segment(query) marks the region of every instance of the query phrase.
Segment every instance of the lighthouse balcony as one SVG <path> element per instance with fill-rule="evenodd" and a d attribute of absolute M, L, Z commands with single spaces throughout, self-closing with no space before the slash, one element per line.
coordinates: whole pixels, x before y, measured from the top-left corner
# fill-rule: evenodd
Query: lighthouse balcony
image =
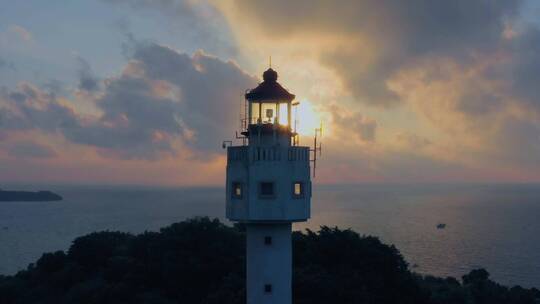
<path fill-rule="evenodd" d="M 301 147 L 297 146 L 287 147 L 281 147 L 277 146 L 269 147 L 261 147 L 239 146 L 228 147 L 227 156 L 228 163 L 243 162 L 249 163 L 258 162 L 274 162 L 278 161 L 299 162 L 304 162 L 309 165 L 309 147 Z"/>

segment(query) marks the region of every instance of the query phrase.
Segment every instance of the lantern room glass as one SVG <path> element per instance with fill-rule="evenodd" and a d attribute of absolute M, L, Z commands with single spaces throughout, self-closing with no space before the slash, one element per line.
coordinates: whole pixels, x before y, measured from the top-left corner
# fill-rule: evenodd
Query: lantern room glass
<path fill-rule="evenodd" d="M 250 108 L 249 113 L 250 115 L 249 120 L 250 124 L 278 124 L 284 126 L 290 126 L 291 115 L 290 114 L 291 106 L 291 102 L 250 102 L 249 106 Z"/>

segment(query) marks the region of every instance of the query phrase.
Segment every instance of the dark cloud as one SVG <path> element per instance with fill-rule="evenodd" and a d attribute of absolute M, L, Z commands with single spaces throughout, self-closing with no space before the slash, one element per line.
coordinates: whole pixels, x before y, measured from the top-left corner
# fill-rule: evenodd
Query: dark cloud
<path fill-rule="evenodd" d="M 313 1 L 309 0 L 289 1 L 281 0 L 236 0 L 236 8 L 244 12 L 251 11 L 245 17 L 258 23 L 267 34 L 277 37 L 282 37 L 305 32 L 330 33 L 367 34 L 374 42 L 399 45 L 408 52 L 423 52 L 439 49 L 445 52 L 473 45 L 489 44 L 499 39 L 499 35 L 504 26 L 502 18 L 516 14 L 522 1 L 486 0 L 427 1 L 423 0 L 402 1 L 386 0 L 347 0 L 338 2 L 326 0 Z"/>
<path fill-rule="evenodd" d="M 433 144 L 432 143 L 429 139 L 423 137 L 416 134 L 405 132 L 401 132 L 396 135 L 396 139 L 397 143 L 401 144 L 413 150 L 422 149 Z"/>
<path fill-rule="evenodd" d="M 235 63 L 223 61 L 198 51 L 193 57 L 156 44 L 137 44 L 134 49 L 133 57 L 121 75 L 104 81 L 103 89 L 98 92 L 95 104 L 102 113 L 98 116 L 83 115 L 57 100 L 56 95 L 47 93 L 29 84 L 23 83 L 14 90 L 4 90 L 0 100 L 0 127 L 4 130 L 25 130 L 34 129 L 62 135 L 71 142 L 96 147 L 101 154 L 110 157 L 155 159 L 164 154 L 174 154 L 179 152 L 179 146 L 190 147 L 201 157 L 205 157 L 216 152 L 220 142 L 231 137 L 231 132 L 238 124 L 238 112 L 242 103 L 242 92 L 256 84 L 255 79 L 242 71 Z"/>
<path fill-rule="evenodd" d="M 78 68 L 77 72 L 79 79 L 78 89 L 89 92 L 93 92 L 99 90 L 99 85 L 100 83 L 98 78 L 94 75 L 92 70 L 89 64 L 86 60 L 81 57 L 77 57 Z"/>
<path fill-rule="evenodd" d="M 50 147 L 40 144 L 32 142 L 27 141 L 23 142 L 19 142 L 11 143 L 7 148 L 8 155 L 18 158 L 49 158 L 53 157 L 57 155 L 55 151 Z"/>
<path fill-rule="evenodd" d="M 135 52 L 134 58 L 145 72 L 147 77 L 166 81 L 180 88 L 181 100 L 180 106 L 183 122 L 195 132 L 195 139 L 188 143 L 199 149 L 210 149 L 223 139 L 231 137 L 230 130 L 234 130 L 238 125 L 239 112 L 243 103 L 242 94 L 246 89 L 253 88 L 256 84 L 256 79 L 242 71 L 234 62 L 224 62 L 214 57 L 198 52 L 192 57 L 185 54 L 179 54 L 171 49 L 154 44 L 140 46 Z"/>
<path fill-rule="evenodd" d="M 472 117 L 476 117 L 489 114 L 501 109 L 501 107 L 503 104 L 503 99 L 494 92 L 490 92 L 485 90 L 479 86 L 475 86 L 474 84 L 469 84 L 464 87 L 459 99 L 457 101 L 455 110 L 465 113 Z"/>
<path fill-rule="evenodd" d="M 540 42 L 540 30 L 537 28 L 529 27 L 521 34 L 507 41 L 504 51 L 510 54 L 511 59 L 504 64 L 498 67 L 498 71 L 491 75 L 495 80 L 509 82 L 511 91 L 506 94 L 516 96 L 522 101 L 534 107 L 540 112 Z"/>
<path fill-rule="evenodd" d="M 399 102 L 397 95 L 388 88 L 387 81 L 391 76 L 402 68 L 412 64 L 419 58 L 427 56 L 456 58 L 460 61 L 472 60 L 475 53 L 495 48 L 500 42 L 506 23 L 516 15 L 522 1 L 490 0 L 425 1 L 355 0 L 337 2 L 324 0 L 316 1 L 270 1 L 264 0 L 256 1 L 237 1 L 237 8 L 247 18 L 258 25 L 268 35 L 274 38 L 293 37 L 307 33 L 321 33 L 335 37 L 346 37 L 344 41 L 333 47 L 327 46 L 322 55 L 322 62 L 336 71 L 350 91 L 359 101 L 367 104 L 388 106 Z"/>
<path fill-rule="evenodd" d="M 525 23 L 519 14 L 524 1 L 486 0 L 428 1 L 421 0 L 405 1 L 378 0 L 340 1 L 258 1 L 238 0 L 236 9 L 271 40 L 284 43 L 298 39 L 318 39 L 322 36 L 335 41 L 335 45 L 325 44 L 319 53 L 322 64 L 335 72 L 356 101 L 370 105 L 387 107 L 406 103 L 418 116 L 426 118 L 442 138 L 437 140 L 437 147 L 450 138 L 456 154 L 467 152 L 462 159 L 474 154 L 477 163 L 496 162 L 505 167 L 521 168 L 525 172 L 536 169 L 540 163 L 539 143 L 540 111 L 540 31 L 536 25 Z M 396 140 L 412 147 L 428 146 L 427 142 L 418 137 L 401 134 Z M 346 122 L 352 131 L 355 120 Z"/>
<path fill-rule="evenodd" d="M 103 155 L 125 158 L 141 158 L 152 159 L 158 157 L 160 153 L 175 153 L 172 143 L 174 139 L 181 136 L 183 130 L 175 116 L 178 112 L 175 99 L 157 96 L 152 91 L 152 84 L 148 80 L 125 75 L 108 81 L 104 94 L 97 102 L 98 107 L 104 112 L 97 120 L 83 121 L 81 118 L 79 124 L 66 128 L 63 132 L 66 138 L 75 143 L 90 145 L 100 148 Z"/>
<path fill-rule="evenodd" d="M 53 95 L 46 93 L 27 83 L 23 83 L 18 86 L 16 90 L 5 92 L 0 100 L 0 126 L 4 131 L 9 130 L 18 130 L 37 129 L 49 132 L 55 132 L 67 128 L 76 127 L 79 123 L 79 118 L 72 109 L 58 103 Z"/>
<path fill-rule="evenodd" d="M 375 142 L 376 140 L 377 123 L 376 121 L 365 116 L 358 112 L 349 112 L 337 106 L 334 105 L 330 107 L 330 111 L 332 116 L 332 122 L 333 126 L 337 128 L 340 133 L 347 134 L 353 134 L 359 140 L 363 142 Z"/>

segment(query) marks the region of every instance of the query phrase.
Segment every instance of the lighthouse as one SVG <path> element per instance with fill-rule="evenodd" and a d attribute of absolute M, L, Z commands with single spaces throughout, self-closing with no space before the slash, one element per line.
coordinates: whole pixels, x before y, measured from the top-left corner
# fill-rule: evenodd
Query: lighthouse
<path fill-rule="evenodd" d="M 292 109 L 299 103 L 293 102 L 296 96 L 290 93 L 277 82 L 278 76 L 277 72 L 270 68 L 263 73 L 263 82 L 253 89 L 246 91 L 241 135 L 242 145 L 227 147 L 226 191 L 226 215 L 229 220 L 246 224 L 246 280 L 247 304 L 290 304 L 292 300 L 292 251 L 291 228 L 293 222 L 307 221 L 310 216 L 311 185 L 310 174 L 310 147 L 299 145 L 298 134 L 292 124 Z"/>

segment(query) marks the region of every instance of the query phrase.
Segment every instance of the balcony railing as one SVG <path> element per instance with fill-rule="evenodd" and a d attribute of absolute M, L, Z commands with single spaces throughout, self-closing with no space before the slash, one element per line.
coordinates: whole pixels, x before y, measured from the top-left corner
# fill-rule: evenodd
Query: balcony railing
<path fill-rule="evenodd" d="M 291 161 L 309 161 L 309 147 L 304 147 L 294 146 L 288 148 L 288 160 Z"/>
<path fill-rule="evenodd" d="M 287 148 L 275 147 L 267 147 L 269 148 L 261 147 L 239 146 L 231 146 L 227 148 L 227 158 L 229 163 L 234 162 L 275 162 L 280 161 L 309 162 L 309 147 L 304 147 L 292 146 Z"/>

